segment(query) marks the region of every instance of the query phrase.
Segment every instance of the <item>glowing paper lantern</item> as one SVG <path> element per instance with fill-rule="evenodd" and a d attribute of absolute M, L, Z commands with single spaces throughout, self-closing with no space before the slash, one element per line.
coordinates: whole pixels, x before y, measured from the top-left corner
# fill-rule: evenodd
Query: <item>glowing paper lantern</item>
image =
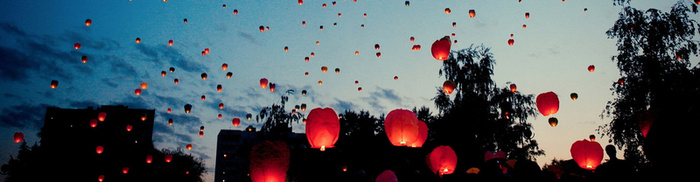
<path fill-rule="evenodd" d="M 272 92 L 274 92 L 276 87 L 276 84 L 274 83 L 270 83 L 269 86 L 269 90 Z"/>
<path fill-rule="evenodd" d="M 190 113 L 192 108 L 192 105 L 188 104 L 187 103 L 184 107 L 185 111 L 185 113 Z"/>
<path fill-rule="evenodd" d="M 79 43 L 75 43 L 74 46 L 75 49 L 80 49 L 81 48 L 81 44 Z"/>
<path fill-rule="evenodd" d="M 134 93 L 136 94 L 134 95 L 138 95 L 137 96 L 141 94 L 142 90 L 140 89 L 135 89 Z"/>
<path fill-rule="evenodd" d="M 141 89 L 147 89 L 148 87 L 148 83 L 144 82 L 143 81 L 140 85 Z"/>
<path fill-rule="evenodd" d="M 572 156 L 574 160 L 580 167 L 584 169 L 593 170 L 599 165 L 600 165 L 604 155 L 604 150 L 598 142 L 583 139 L 573 143 L 570 150 Z"/>
<path fill-rule="evenodd" d="M 250 164 L 250 177 L 252 182 L 282 182 L 286 181 L 286 175 L 290 162 L 290 154 L 289 149 L 285 143 L 281 141 L 272 142 L 268 141 L 264 141 L 261 143 L 256 145 L 251 149 L 249 158 Z"/>
<path fill-rule="evenodd" d="M 131 125 L 126 125 L 126 129 L 127 131 L 131 131 L 133 128 L 133 126 Z"/>
<path fill-rule="evenodd" d="M 218 105 L 219 109 L 223 109 L 224 108 L 224 104 L 222 103 L 221 103 Z"/>
<path fill-rule="evenodd" d="M 96 149 L 96 153 L 99 154 L 103 153 L 104 149 L 102 146 L 97 146 Z"/>
<path fill-rule="evenodd" d="M 187 144 L 186 147 L 187 150 L 191 150 L 192 148 L 192 144 Z"/>
<path fill-rule="evenodd" d="M 510 84 L 510 86 L 509 87 L 511 92 L 516 92 L 517 90 L 517 85 L 515 84 Z"/>
<path fill-rule="evenodd" d="M 228 64 L 227 63 L 223 63 L 222 66 L 222 70 L 227 70 L 228 68 Z"/>
<path fill-rule="evenodd" d="M 398 182 L 397 176 L 395 174 L 392 170 L 386 170 L 384 171 L 378 175 L 375 181 L 376 182 Z"/>
<path fill-rule="evenodd" d="M 571 92 L 570 97 L 572 100 L 577 100 L 578 98 L 578 94 L 576 93 L 572 93 Z"/>
<path fill-rule="evenodd" d="M 449 58 L 451 46 L 451 42 L 449 36 L 446 36 L 442 38 L 438 40 L 437 40 L 432 44 L 431 49 L 432 56 L 436 59 L 442 61 L 446 60 Z"/>
<path fill-rule="evenodd" d="M 589 73 L 590 72 L 594 72 L 595 70 L 595 66 L 593 65 L 589 65 L 588 68 Z"/>
<path fill-rule="evenodd" d="M 81 59 L 82 63 L 86 63 L 88 61 L 88 57 L 86 56 L 82 56 Z"/>
<path fill-rule="evenodd" d="M 168 45 L 171 46 L 173 45 L 174 41 L 173 40 L 169 40 Z"/>
<path fill-rule="evenodd" d="M 425 142 L 428 136 L 428 130 L 429 130 L 427 125 L 425 122 L 418 120 L 419 131 L 417 137 L 417 139 L 412 143 L 408 146 L 415 148 L 421 148 Z"/>
<path fill-rule="evenodd" d="M 24 134 L 21 132 L 15 132 L 14 135 L 14 141 L 15 143 L 19 143 L 23 141 L 24 137 Z"/>
<path fill-rule="evenodd" d="M 98 122 L 96 119 L 91 119 L 90 122 L 90 127 L 95 128 L 97 126 Z"/>
<path fill-rule="evenodd" d="M 530 13 L 528 11 L 527 13 L 526 11 L 525 16 L 526 19 L 530 17 Z"/>
<path fill-rule="evenodd" d="M 444 10 L 446 14 L 450 14 L 451 12 L 450 8 L 445 8 L 445 10 Z"/>
<path fill-rule="evenodd" d="M 539 94 L 536 98 L 536 104 L 538 109 L 543 116 L 547 116 L 552 115 L 557 113 L 559 108 L 559 102 L 558 97 L 555 93 L 550 91 L 550 92 L 543 93 Z"/>
<path fill-rule="evenodd" d="M 86 19 L 85 21 L 85 25 L 88 26 L 90 26 L 92 22 L 92 20 L 90 19 Z"/>
<path fill-rule="evenodd" d="M 514 39 L 509 39 L 508 41 L 508 45 L 511 46 L 514 44 Z"/>
<path fill-rule="evenodd" d="M 333 148 L 338 138 L 340 130 L 340 124 L 338 116 L 335 111 L 331 108 L 316 108 L 312 109 L 307 118 L 306 129 L 305 129 L 307 138 L 312 148 L 318 148 L 322 151 L 325 151 L 326 148 Z"/>
<path fill-rule="evenodd" d="M 217 92 L 222 92 L 222 86 L 223 85 L 219 84 L 217 86 Z"/>
<path fill-rule="evenodd" d="M 252 114 L 248 113 L 250 114 L 246 114 L 246 118 L 247 120 L 251 120 L 252 116 Z"/>
<path fill-rule="evenodd" d="M 152 159 L 153 159 L 152 155 L 147 155 L 146 158 L 146 163 L 150 164 L 151 162 L 152 164 Z"/>
<path fill-rule="evenodd" d="M 469 9 L 469 16 L 470 18 L 474 18 L 476 13 L 475 14 L 475 10 L 471 9 L 470 11 Z"/>
<path fill-rule="evenodd" d="M 172 154 L 165 154 L 164 159 L 165 162 L 168 163 L 172 162 L 173 156 Z"/>
<path fill-rule="evenodd" d="M 643 136 L 645 139 L 650 129 L 654 122 L 654 117 L 651 109 L 648 110 L 639 114 L 639 119 L 638 123 L 640 128 L 640 130 Z"/>
<path fill-rule="evenodd" d="M 437 147 L 434 150 L 428 154 L 427 158 L 428 166 L 432 172 L 441 176 L 445 174 L 452 174 L 457 164 L 457 158 L 456 154 L 452 148 L 449 146 L 442 145 Z"/>
<path fill-rule="evenodd" d="M 98 182 L 103 182 L 104 180 L 104 175 L 99 175 L 98 178 Z"/>
<path fill-rule="evenodd" d="M 137 44 L 141 42 L 141 39 L 137 37 L 135 41 Z"/>
<path fill-rule="evenodd" d="M 100 112 L 99 114 L 98 112 L 98 120 L 102 122 L 103 121 L 106 119 L 106 115 L 108 115 L 104 112 Z"/>
<path fill-rule="evenodd" d="M 232 121 L 232 125 L 235 127 L 239 126 L 240 125 L 240 121 L 242 121 L 238 118 L 234 118 Z"/>
<path fill-rule="evenodd" d="M 52 80 L 50 86 L 50 88 L 54 89 L 57 88 L 59 81 L 55 80 Z"/>
<path fill-rule="evenodd" d="M 443 83 L 443 91 L 447 94 L 451 94 L 454 90 L 456 86 L 457 85 L 453 82 L 449 80 L 448 80 Z"/>
<path fill-rule="evenodd" d="M 231 78 L 233 74 L 232 72 L 228 72 L 226 75 L 227 78 Z"/>
<path fill-rule="evenodd" d="M 548 119 L 548 123 L 549 123 L 551 127 L 554 127 L 558 125 L 558 119 L 555 117 L 551 117 Z"/>
<path fill-rule="evenodd" d="M 268 79 L 264 78 L 261 78 L 260 81 L 260 87 L 263 88 L 267 88 L 268 84 Z"/>
<path fill-rule="evenodd" d="M 123 174 L 128 174 L 129 170 L 129 167 L 123 167 L 122 170 Z"/>
<path fill-rule="evenodd" d="M 415 142 L 418 138 L 419 129 L 420 127 L 418 123 L 419 121 L 416 116 L 416 114 L 409 110 L 403 109 L 395 109 L 388 113 L 384 122 L 384 126 L 387 136 L 391 143 L 395 146 L 406 146 Z"/>

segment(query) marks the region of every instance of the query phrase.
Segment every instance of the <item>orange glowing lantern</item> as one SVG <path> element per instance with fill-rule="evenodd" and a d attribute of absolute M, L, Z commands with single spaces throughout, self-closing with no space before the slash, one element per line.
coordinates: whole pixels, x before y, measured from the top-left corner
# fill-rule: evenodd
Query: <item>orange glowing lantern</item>
<path fill-rule="evenodd" d="M 168 120 L 168 125 L 173 125 L 174 120 L 171 118 Z"/>
<path fill-rule="evenodd" d="M 137 37 L 135 40 L 135 42 L 138 43 L 136 44 L 141 43 L 141 39 Z"/>
<path fill-rule="evenodd" d="M 122 170 L 123 175 L 124 174 L 128 174 L 129 170 L 129 167 L 123 167 Z"/>
<path fill-rule="evenodd" d="M 326 148 L 333 148 L 338 138 L 340 130 L 340 124 L 339 119 L 335 111 L 331 108 L 316 108 L 312 109 L 307 118 L 306 126 L 306 130 L 305 128 L 307 138 L 312 148 L 318 148 L 322 151 L 325 151 Z"/>
<path fill-rule="evenodd" d="M 447 94 L 451 94 L 455 88 L 456 86 L 457 85 L 453 82 L 449 80 L 448 80 L 443 83 L 443 91 Z"/>
<path fill-rule="evenodd" d="M 135 89 L 134 93 L 136 94 L 134 95 L 138 95 L 137 96 L 141 94 L 142 90 L 140 89 Z"/>
<path fill-rule="evenodd" d="M 590 72 L 594 72 L 595 70 L 595 66 L 593 65 L 589 65 L 588 68 L 589 73 Z"/>
<path fill-rule="evenodd" d="M 169 40 L 168 43 L 169 46 L 172 46 L 174 42 L 173 40 Z"/>
<path fill-rule="evenodd" d="M 206 96 L 204 95 L 202 95 L 201 98 L 201 100 L 204 100 L 202 101 L 206 100 Z"/>
<path fill-rule="evenodd" d="M 509 87 L 511 92 L 516 92 L 517 90 L 517 85 L 515 84 L 510 84 L 510 86 Z"/>
<path fill-rule="evenodd" d="M 285 142 L 280 141 L 272 142 L 268 141 L 264 141 L 261 143 L 256 145 L 251 149 L 249 158 L 250 164 L 250 177 L 252 182 L 282 182 L 286 181 L 286 175 L 290 162 L 290 152 Z"/>
<path fill-rule="evenodd" d="M 102 146 L 97 146 L 96 149 L 96 153 L 99 154 L 103 153 L 104 149 Z"/>
<path fill-rule="evenodd" d="M 384 122 L 384 126 L 387 136 L 391 143 L 395 146 L 406 146 L 413 143 L 418 139 L 418 135 L 420 128 L 416 114 L 409 110 L 403 109 L 395 109 L 388 113 Z"/>
<path fill-rule="evenodd" d="M 24 134 L 21 132 L 15 132 L 14 135 L 14 141 L 15 143 L 19 143 L 23 141 L 24 137 Z"/>
<path fill-rule="evenodd" d="M 376 55 L 378 58 L 381 57 L 381 52 L 377 52 Z"/>
<path fill-rule="evenodd" d="M 86 19 L 85 21 L 85 25 L 88 26 L 90 26 L 92 24 L 92 20 L 90 19 Z"/>
<path fill-rule="evenodd" d="M 99 175 L 98 178 L 98 182 L 103 182 L 104 180 L 104 175 Z"/>
<path fill-rule="evenodd" d="M 398 182 L 398 179 L 394 172 L 391 170 L 386 170 L 384 171 L 378 175 L 375 181 L 376 182 Z"/>
<path fill-rule="evenodd" d="M 530 13 L 528 12 L 525 13 L 525 18 L 528 19 L 526 18 L 530 18 Z"/>
<path fill-rule="evenodd" d="M 444 12 L 447 14 L 450 14 L 451 12 L 450 8 L 445 8 Z"/>
<path fill-rule="evenodd" d="M 165 154 L 164 159 L 165 162 L 168 163 L 172 162 L 173 156 L 172 154 Z"/>
<path fill-rule="evenodd" d="M 148 87 L 148 83 L 144 82 L 143 81 L 140 85 L 141 89 L 147 89 Z"/>
<path fill-rule="evenodd" d="M 578 94 L 576 93 L 572 93 L 571 92 L 570 97 L 572 100 L 577 100 L 578 98 Z"/>
<path fill-rule="evenodd" d="M 470 18 L 474 18 L 476 13 L 475 14 L 475 10 L 471 9 L 470 11 L 469 9 L 469 16 Z"/>
<path fill-rule="evenodd" d="M 126 129 L 127 131 L 131 131 L 133 128 L 133 126 L 131 125 L 126 125 Z"/>
<path fill-rule="evenodd" d="M 153 159 L 152 155 L 147 155 L 146 158 L 146 163 L 150 164 L 151 162 L 152 164 L 152 159 Z"/>
<path fill-rule="evenodd" d="M 327 66 L 322 66 L 321 69 L 322 72 L 327 72 L 328 69 Z"/>
<path fill-rule="evenodd" d="M 231 78 L 233 74 L 232 72 L 228 72 L 226 75 L 227 78 Z"/>
<path fill-rule="evenodd" d="M 105 112 L 101 112 L 99 113 L 98 114 L 98 120 L 102 122 L 103 121 L 105 121 L 106 117 L 107 114 Z"/>
<path fill-rule="evenodd" d="M 228 64 L 227 63 L 223 63 L 222 66 L 222 70 L 227 70 L 228 68 Z"/>
<path fill-rule="evenodd" d="M 234 118 L 232 121 L 233 126 L 236 127 L 240 125 L 241 120 L 238 118 Z"/>
<path fill-rule="evenodd" d="M 303 0 L 298 0 L 298 4 L 301 5 L 303 4 Z"/>
<path fill-rule="evenodd" d="M 223 109 L 224 108 L 224 104 L 223 103 L 219 103 L 218 107 L 220 108 L 218 109 Z"/>
<path fill-rule="evenodd" d="M 57 88 L 59 81 L 55 80 L 52 80 L 50 86 L 50 88 L 54 89 Z"/>
<path fill-rule="evenodd" d="M 251 120 L 252 116 L 252 114 L 248 113 L 247 115 L 246 113 L 246 118 L 247 120 Z"/>
<path fill-rule="evenodd" d="M 237 15 L 238 14 L 238 10 L 236 9 L 234 9 L 233 12 L 234 15 Z"/>
<path fill-rule="evenodd" d="M 509 39 L 508 41 L 508 45 L 511 46 L 514 44 L 514 39 Z"/>
<path fill-rule="evenodd" d="M 276 84 L 274 83 L 269 83 L 269 88 L 270 92 L 274 92 L 276 87 Z"/>
<path fill-rule="evenodd" d="M 433 173 L 437 174 L 442 177 L 442 175 L 447 174 L 452 174 L 456 168 L 457 162 L 457 158 L 456 154 L 453 149 L 449 146 L 442 145 L 437 147 L 434 150 L 428 154 L 427 159 L 428 166 Z"/>
<path fill-rule="evenodd" d="M 599 165 L 600 165 L 604 155 L 604 150 L 598 142 L 594 141 L 589 141 L 584 139 L 574 142 L 572 145 L 570 151 L 574 161 L 578 164 L 581 168 L 589 170 L 593 170 Z"/>
<path fill-rule="evenodd" d="M 86 63 L 88 61 L 88 57 L 86 56 L 82 56 L 81 59 L 82 63 Z"/>
<path fill-rule="evenodd" d="M 75 49 L 80 49 L 81 48 L 81 44 L 79 43 L 75 43 L 74 46 Z"/>
<path fill-rule="evenodd" d="M 450 54 L 451 42 L 449 36 L 445 36 L 439 40 L 437 40 L 432 44 L 431 48 L 431 52 L 434 58 L 438 60 L 443 61 L 448 59 Z"/>
<path fill-rule="evenodd" d="M 191 150 L 192 148 L 192 144 L 187 144 L 186 147 L 187 150 Z"/>
<path fill-rule="evenodd" d="M 267 88 L 269 82 L 268 79 L 264 78 L 261 78 L 260 81 L 260 87 L 263 88 Z"/>
<path fill-rule="evenodd" d="M 167 108 L 167 112 L 169 113 L 173 110 L 171 108 Z"/>
<path fill-rule="evenodd" d="M 161 71 L 161 76 L 164 77 L 168 74 L 167 73 L 166 71 Z"/>
<path fill-rule="evenodd" d="M 96 119 L 92 119 L 89 121 L 90 127 L 95 128 L 97 126 L 98 122 Z"/>
<path fill-rule="evenodd" d="M 201 75 L 201 79 L 204 80 L 206 80 L 208 78 L 208 74 L 206 73 L 202 73 Z"/>
<path fill-rule="evenodd" d="M 558 96 L 552 91 L 540 94 L 536 97 L 536 104 L 538 109 L 542 114 L 543 116 L 547 116 L 552 115 L 557 113 L 559 108 L 559 103 Z"/>
<path fill-rule="evenodd" d="M 178 84 L 179 83 L 179 79 L 177 78 L 174 79 L 174 84 Z"/>
<path fill-rule="evenodd" d="M 308 94 L 307 93 L 307 90 L 302 90 L 301 94 L 304 95 Z"/>
<path fill-rule="evenodd" d="M 222 86 L 223 85 L 219 84 L 217 86 L 217 92 L 222 92 Z"/>
<path fill-rule="evenodd" d="M 558 125 L 558 119 L 555 117 L 550 117 L 548 120 L 549 125 L 552 127 L 554 127 Z"/>

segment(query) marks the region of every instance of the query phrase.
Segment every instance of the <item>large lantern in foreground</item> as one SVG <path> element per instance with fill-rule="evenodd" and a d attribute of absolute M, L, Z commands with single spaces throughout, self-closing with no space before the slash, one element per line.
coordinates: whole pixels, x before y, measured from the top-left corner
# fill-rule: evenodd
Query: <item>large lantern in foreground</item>
<path fill-rule="evenodd" d="M 552 91 L 540 94 L 536 97 L 536 104 L 538 109 L 541 113 L 543 116 L 547 116 L 552 115 L 557 113 L 559 108 L 559 103 L 558 96 Z"/>
<path fill-rule="evenodd" d="M 289 167 L 290 159 L 290 153 L 286 143 L 279 141 L 274 142 L 264 141 L 263 142 L 253 147 L 250 152 L 250 177 L 252 182 L 284 182 L 286 179 L 286 174 Z"/>
<path fill-rule="evenodd" d="M 589 170 L 593 170 L 599 165 L 600 165 L 604 155 L 604 150 L 598 142 L 583 139 L 575 142 L 572 144 L 570 151 L 573 159 L 581 168 Z"/>
<path fill-rule="evenodd" d="M 327 148 L 333 148 L 338 138 L 340 130 L 340 124 L 338 116 L 335 111 L 331 108 L 316 108 L 312 109 L 307 118 L 306 127 L 306 135 L 309 142 L 312 148 L 319 148 L 322 152 Z"/>
<path fill-rule="evenodd" d="M 388 113 L 384 122 L 384 126 L 387 136 L 391 143 L 395 146 L 406 146 L 413 143 L 417 140 L 419 131 L 419 121 L 416 116 L 416 114 L 409 110 L 403 109 L 395 109 Z"/>
<path fill-rule="evenodd" d="M 382 173 L 378 175 L 375 181 L 376 182 L 398 182 L 397 176 L 395 174 L 392 170 L 386 170 L 382 172 Z"/>
<path fill-rule="evenodd" d="M 232 125 L 235 127 L 239 126 L 240 125 L 240 121 L 242 121 L 238 118 L 234 118 L 232 121 Z"/>
<path fill-rule="evenodd" d="M 407 146 L 411 147 L 416 148 L 421 148 L 425 142 L 428 136 L 428 129 L 429 131 L 427 124 L 423 121 L 418 120 L 419 131 L 418 132 L 417 139 L 412 143 Z"/>
<path fill-rule="evenodd" d="M 431 52 L 434 58 L 441 61 L 447 60 L 449 57 L 451 46 L 451 42 L 449 36 L 446 36 L 436 41 L 432 44 L 431 48 Z"/>
<path fill-rule="evenodd" d="M 457 158 L 456 154 L 452 148 L 448 146 L 441 145 L 435 148 L 432 152 L 428 154 L 427 158 L 428 166 L 432 172 L 441 176 L 444 174 L 452 174 L 456 168 L 457 162 Z"/>

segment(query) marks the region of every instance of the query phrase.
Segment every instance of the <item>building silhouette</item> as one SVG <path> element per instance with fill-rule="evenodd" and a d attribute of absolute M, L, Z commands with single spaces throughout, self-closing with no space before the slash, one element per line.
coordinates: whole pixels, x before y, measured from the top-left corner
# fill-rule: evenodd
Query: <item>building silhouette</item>
<path fill-rule="evenodd" d="M 222 129 L 217 136 L 217 140 L 216 159 L 214 181 L 217 182 L 250 182 L 249 157 L 251 148 L 265 140 L 264 133 L 263 131 L 256 131 L 256 128 L 249 126 L 243 130 L 228 130 Z M 284 140 L 290 148 L 290 150 L 295 149 L 308 148 L 308 143 L 305 134 L 293 133 L 290 130 Z"/>

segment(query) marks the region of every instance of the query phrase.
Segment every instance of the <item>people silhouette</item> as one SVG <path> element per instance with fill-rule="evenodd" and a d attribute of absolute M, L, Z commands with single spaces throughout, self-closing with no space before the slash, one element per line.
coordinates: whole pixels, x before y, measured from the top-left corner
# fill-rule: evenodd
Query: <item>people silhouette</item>
<path fill-rule="evenodd" d="M 616 155 L 617 151 L 614 145 L 607 145 L 605 148 L 606 153 L 609 157 L 608 161 L 598 166 L 594 171 L 593 175 L 596 179 L 608 181 L 621 180 L 630 180 L 636 178 L 636 170 L 633 165 L 628 162 L 624 160 L 618 159 Z"/>

